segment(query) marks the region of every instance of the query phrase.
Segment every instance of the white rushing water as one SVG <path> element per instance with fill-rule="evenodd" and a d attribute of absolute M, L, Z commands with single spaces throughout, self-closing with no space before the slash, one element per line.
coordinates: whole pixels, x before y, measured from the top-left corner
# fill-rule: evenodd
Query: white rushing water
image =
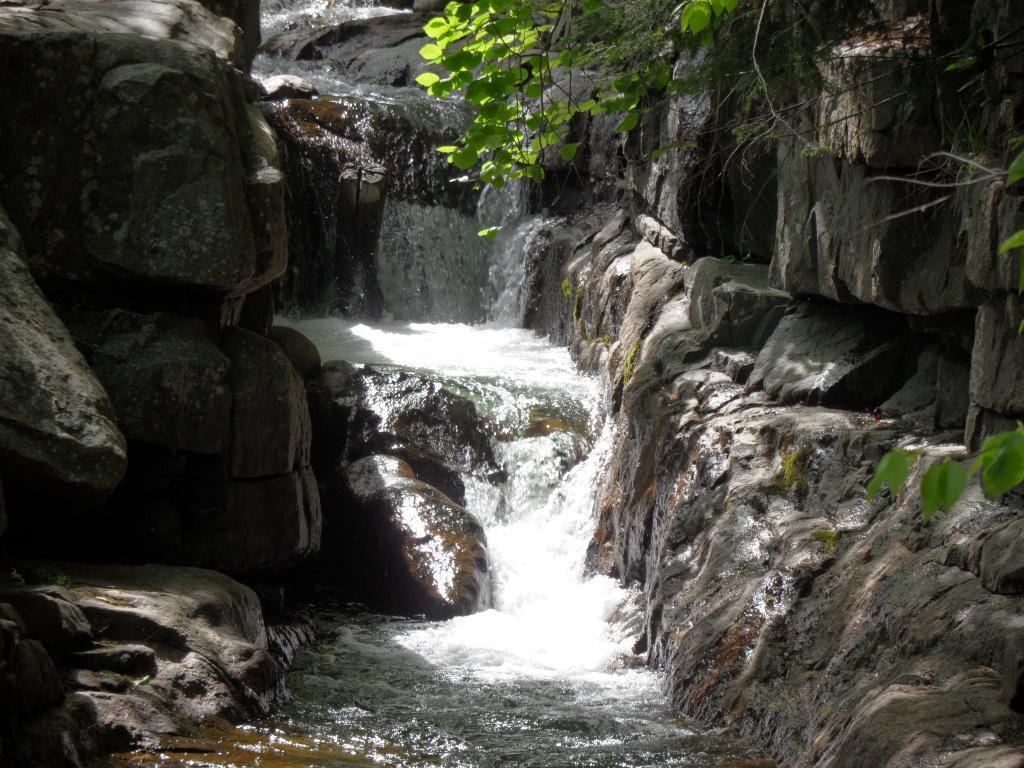
<path fill-rule="evenodd" d="M 377 324 L 357 323 L 338 318 L 317 318 L 294 323 L 319 346 L 324 359 L 400 366 L 458 382 L 474 392 L 490 393 L 506 423 L 523 425 L 537 411 L 578 423 L 585 412 L 584 430 L 591 439 L 563 431 L 498 443 L 498 454 L 510 476 L 503 488 L 467 477 L 467 506 L 485 526 L 496 592 L 495 609 L 441 623 L 432 623 L 404 634 L 398 642 L 453 674 L 486 679 L 584 677 L 611 687 L 626 684 L 649 696 L 656 683 L 648 672 L 621 672 L 621 659 L 628 656 L 635 638 L 627 621 L 609 621 L 617 614 L 626 619 L 629 593 L 608 577 L 584 575 L 584 556 L 594 528 L 595 494 L 611 442 L 610 429 L 603 428 L 597 381 L 578 373 L 567 351 L 525 329 L 485 325 L 407 323 Z"/>
<path fill-rule="evenodd" d="M 626 711 L 662 712 L 665 704 L 655 675 L 644 669 L 626 669 L 637 630 L 637 597 L 607 577 L 585 573 L 585 554 L 595 526 L 595 497 L 612 442 L 597 381 L 578 372 L 567 350 L 522 328 L 530 288 L 529 255 L 542 249 L 552 220 L 528 214 L 526 188 L 516 184 L 500 192 L 485 190 L 474 212 L 388 199 L 374 266 L 388 320 L 370 323 L 331 316 L 290 321 L 317 345 L 325 362 L 336 360 L 414 370 L 468 395 L 494 429 L 496 453 L 509 478 L 500 486 L 466 476 L 467 508 L 480 520 L 486 532 L 495 596 L 494 609 L 444 622 L 405 622 L 392 638 L 402 653 L 412 653 L 451 680 L 474 680 L 485 686 L 569 686 L 584 709 L 598 702 L 627 702 Z M 265 35 L 384 13 L 369 3 L 331 3 L 320 0 L 279 0 L 264 17 Z M 333 80 L 328 61 L 287 64 L 337 94 L 359 88 L 363 98 L 416 111 L 424 95 Z M 341 632 L 334 648 L 347 654 L 365 651 L 364 635 L 352 628 Z M 498 224 L 503 228 L 493 244 L 476 236 L 476 230 Z M 321 675 L 306 679 L 314 689 L 331 684 Z M 552 700 L 534 702 L 544 712 L 559 695 Z M 529 431 L 540 422 L 548 428 Z"/>
<path fill-rule="evenodd" d="M 524 494 L 526 505 L 510 508 L 500 519 L 482 498 L 469 498 L 468 507 L 477 514 L 486 528 L 495 584 L 495 609 L 407 633 L 399 642 L 456 674 L 472 675 L 491 680 L 525 676 L 539 678 L 582 676 L 597 681 L 619 667 L 635 640 L 622 625 L 610 621 L 629 596 L 614 580 L 603 576 L 585 576 L 583 558 L 593 526 L 593 506 L 597 476 L 605 460 L 610 438 L 604 432 L 594 450 L 565 476 L 550 493 L 546 503 L 533 505 L 535 494 Z M 518 458 L 538 475 L 543 474 L 544 462 L 531 462 L 529 453 L 523 450 Z M 531 443 L 551 438 L 528 438 Z M 514 478 L 517 467 L 511 466 L 510 471 Z M 504 451 L 506 459 L 515 453 Z"/>

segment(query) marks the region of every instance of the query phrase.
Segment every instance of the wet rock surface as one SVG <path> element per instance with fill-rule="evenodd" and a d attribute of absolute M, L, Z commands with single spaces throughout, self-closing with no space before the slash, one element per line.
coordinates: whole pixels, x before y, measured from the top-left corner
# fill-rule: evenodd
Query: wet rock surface
<path fill-rule="evenodd" d="M 0 625 L 0 687 L 6 686 L 4 700 L 17 702 L 17 729 L 8 754 L 21 766 L 74 766 L 99 751 L 153 747 L 170 735 L 188 731 L 203 718 L 216 717 L 236 722 L 264 713 L 284 695 L 282 666 L 268 651 L 268 636 L 259 602 L 252 590 L 212 570 L 167 567 L 92 566 L 30 562 L 18 565 L 26 573 L 61 580 L 66 586 L 4 585 L 0 591 L 0 607 L 5 613 Z"/>
<path fill-rule="evenodd" d="M 1017 427 L 1021 344 L 1014 333 L 1022 318 L 1014 280 L 1018 259 L 997 256 L 998 243 L 1021 227 L 1019 201 L 996 181 L 984 179 L 955 194 L 913 183 L 933 150 L 945 147 L 940 115 L 948 92 L 931 70 L 972 14 L 996 31 L 1014 29 L 1020 14 L 1006 3 L 917 6 L 892 2 L 878 8 L 884 30 L 836 44 L 821 71 L 825 88 L 800 95 L 809 107 L 793 128 L 809 139 L 785 138 L 746 155 L 711 182 L 706 167 L 716 159 L 701 143 L 722 122 L 715 148 L 730 147 L 729 94 L 678 97 L 647 113 L 623 147 L 628 160 L 658 145 L 671 149 L 648 163 L 633 162 L 623 176 L 630 194 L 604 227 L 579 240 L 570 257 L 551 261 L 531 323 L 568 342 L 581 367 L 601 373 L 613 404 L 614 450 L 598 498 L 600 523 L 589 552 L 591 567 L 643 588 L 647 609 L 640 649 L 667 673 L 674 706 L 704 722 L 731 726 L 763 743 L 782 765 L 840 768 L 871 765 L 1014 766 L 1023 762 L 1017 656 L 1021 612 L 1018 557 L 1014 553 L 1024 504 L 1019 492 L 989 501 L 974 484 L 957 507 L 924 525 L 918 489 L 923 473 L 937 461 L 964 461 L 988 434 Z M 1000 96 L 975 105 L 990 157 L 1012 157 L 996 137 L 1020 109 L 1019 66 L 1000 52 L 982 77 Z M 864 490 L 882 454 L 901 443 L 924 453 L 902 494 L 867 500 Z M 694 198 L 695 185 L 719 186 Z M 684 55 L 676 73 L 694 64 Z M 727 259 L 695 259 L 707 252 Z"/>
<path fill-rule="evenodd" d="M 1021 513 L 1019 494 L 990 502 L 974 487 L 955 510 L 924 526 L 917 489 L 922 472 L 935 461 L 966 456 L 961 442 L 968 399 L 966 354 L 954 324 L 937 336 L 921 336 L 900 320 L 857 308 L 801 302 L 790 305 L 759 276 L 756 291 L 736 267 L 702 262 L 686 268 L 651 250 L 623 223 L 613 223 L 577 251 L 565 270 L 574 302 L 562 302 L 579 362 L 602 372 L 613 394 L 620 388 L 615 444 L 598 502 L 599 525 L 588 556 L 593 568 L 642 585 L 648 606 L 641 648 L 668 673 L 673 702 L 684 713 L 749 734 L 789 764 L 828 766 L 895 764 L 1012 765 L 1024 759 L 1017 728 L 1017 624 L 1022 613 L 1017 559 L 1012 547 Z M 901 495 L 867 501 L 863 490 L 882 454 L 913 430 L 924 437 L 925 458 Z"/>
<path fill-rule="evenodd" d="M 464 509 L 467 480 L 472 476 L 483 478 L 502 474 L 487 430 L 473 403 L 430 378 L 405 371 L 382 370 L 340 362 L 327 363 L 320 377 L 309 384 L 313 428 L 313 461 L 318 477 L 331 479 L 321 487 L 324 506 L 324 540 L 322 552 L 314 565 L 315 582 L 347 597 L 390 611 L 440 619 L 488 608 L 491 600 L 485 533 L 477 520 Z"/>
<path fill-rule="evenodd" d="M 407 94 L 387 100 L 374 100 L 356 95 L 316 99 L 290 99 L 269 110 L 269 118 L 281 137 L 288 180 L 287 201 L 291 266 L 277 287 L 278 304 L 288 311 L 324 313 L 340 311 L 349 316 L 379 317 L 384 308 L 376 263 L 382 224 L 387 201 L 421 206 L 441 206 L 470 214 L 477 200 L 467 185 L 449 184 L 446 163 L 435 147 L 455 140 L 466 118 L 461 108 L 429 103 L 423 95 Z"/>
<path fill-rule="evenodd" d="M 349 21 L 326 29 L 288 31 L 269 40 L 262 46 L 265 53 L 294 60 L 329 60 L 333 66 L 343 71 L 350 82 L 392 86 L 414 86 L 416 76 L 428 67 L 418 52 L 428 40 L 422 29 L 431 16 L 421 13 L 401 13 L 362 20 Z"/>
<path fill-rule="evenodd" d="M 486 476 L 500 473 L 488 429 L 472 401 L 431 378 L 411 372 L 353 366 L 342 361 L 325 364 L 321 378 L 311 384 L 311 404 L 315 420 L 314 465 L 318 472 L 328 477 L 339 464 L 376 453 L 395 455 L 414 465 L 422 464 L 427 472 L 432 467 L 448 467 L 452 471 Z"/>
<path fill-rule="evenodd" d="M 688 195 L 703 151 L 699 142 L 716 120 L 699 98 L 679 98 L 644 116 L 644 128 L 624 145 L 628 156 L 646 141 L 687 145 L 628 172 L 629 202 L 549 267 L 563 282 L 546 279 L 533 322 L 568 342 L 581 367 L 600 372 L 613 403 L 614 447 L 598 496 L 599 525 L 588 555 L 591 567 L 644 590 L 646 627 L 638 648 L 667 673 L 674 706 L 703 722 L 731 726 L 761 742 L 784 765 L 838 768 L 873 765 L 1012 766 L 1024 761 L 1019 712 L 1020 564 L 1015 554 L 1024 502 L 1018 492 L 989 501 L 973 483 L 955 509 L 924 524 L 918 487 L 926 469 L 946 459 L 964 461 L 989 433 L 1017 427 L 1020 387 L 1015 330 L 1021 319 L 1012 273 L 1018 260 L 995 257 L 999 241 L 1021 227 L 1016 199 L 991 182 L 951 197 L 900 180 L 938 140 L 931 79 L 919 75 L 933 51 L 921 50 L 916 17 L 877 45 L 914 48 L 877 59 L 854 56 L 857 42 L 841 45 L 823 73 L 830 83 L 849 82 L 875 67 L 875 78 L 863 89 L 827 90 L 815 98 L 809 130 L 830 152 L 818 154 L 788 138 L 725 173 L 712 216 Z M 902 494 L 868 500 L 864 490 L 882 454 L 896 445 L 911 445 L 924 454 Z M 1016 105 L 1020 97 L 1004 59 L 990 72 Z M 902 93 L 877 111 L 855 107 L 865 99 L 887 98 Z M 707 251 L 747 256 L 679 263 Z M 986 125 L 993 131 L 1005 118 L 987 101 Z M 1007 17 L 992 7 L 986 22 L 1007 30 Z M 858 113 L 843 122 L 831 118 L 852 107 Z M 907 9 L 885 8 L 887 21 Z"/>
<path fill-rule="evenodd" d="M 325 495 L 327 500 L 325 546 L 317 567 L 319 583 L 329 586 L 337 585 L 348 598 L 409 615 L 421 614 L 434 619 L 463 615 L 487 608 L 491 603 L 491 588 L 484 530 L 473 516 L 435 488 L 417 479 L 408 463 L 391 456 L 368 456 L 341 468 L 331 480 Z"/>

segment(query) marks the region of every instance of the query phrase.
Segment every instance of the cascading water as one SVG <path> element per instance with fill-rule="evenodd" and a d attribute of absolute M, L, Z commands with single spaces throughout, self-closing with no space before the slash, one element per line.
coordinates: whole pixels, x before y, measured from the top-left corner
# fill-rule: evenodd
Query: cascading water
<path fill-rule="evenodd" d="M 496 454 L 508 477 L 499 485 L 465 474 L 466 506 L 486 528 L 495 608 L 444 622 L 391 618 L 340 609 L 317 609 L 317 642 L 297 655 L 287 682 L 295 701 L 267 722 L 208 734 L 201 753 L 192 741 L 160 756 L 164 766 L 444 766 L 448 768 L 535 767 L 729 766 L 748 752 L 723 737 L 691 730 L 670 711 L 655 674 L 641 666 L 632 649 L 639 632 L 641 597 L 606 577 L 586 574 L 583 561 L 594 523 L 595 494 L 613 435 L 605 422 L 598 383 L 578 373 L 567 352 L 521 327 L 529 290 L 528 255 L 543 239 L 551 221 L 525 215 L 522 190 L 484 194 L 473 210 L 391 190 L 383 212 L 375 266 L 387 322 L 373 322 L 335 317 L 307 317 L 288 321 L 314 341 L 323 359 L 410 370 L 468 395 L 492 427 Z M 369 17 L 395 11 L 303 1 L 299 6 L 275 6 L 268 17 L 271 31 L 322 24 L 327 17 Z M 504 229 L 493 244 L 478 237 L 475 230 L 499 222 Z M 396 98 L 395 91 L 362 97 L 407 104 L 422 96 Z M 353 93 L 330 74 L 319 81 Z M 151 765 L 126 755 L 119 765 Z M 264 58 L 257 66 L 266 74 L 276 68 Z"/>

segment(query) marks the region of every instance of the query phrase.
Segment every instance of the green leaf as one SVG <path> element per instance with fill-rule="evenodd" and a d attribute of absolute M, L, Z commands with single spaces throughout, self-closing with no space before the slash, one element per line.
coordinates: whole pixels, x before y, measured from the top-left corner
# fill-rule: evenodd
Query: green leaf
<path fill-rule="evenodd" d="M 416 77 L 416 82 L 425 87 L 428 87 L 440 81 L 440 77 L 436 74 L 431 72 L 424 72 Z"/>
<path fill-rule="evenodd" d="M 945 68 L 945 72 L 952 72 L 972 67 L 977 63 L 977 58 L 973 54 L 959 58 Z"/>
<path fill-rule="evenodd" d="M 999 249 L 999 254 L 1004 254 L 1014 249 L 1024 247 L 1024 230 L 1019 230 L 1012 235 L 1000 244 Z"/>
<path fill-rule="evenodd" d="M 481 230 L 477 233 L 479 237 L 484 237 L 491 241 L 493 241 L 502 228 L 499 226 L 493 226 Z"/>
<path fill-rule="evenodd" d="M 560 158 L 565 161 L 570 162 L 575 158 L 579 147 L 579 143 L 568 143 L 561 147 L 559 151 Z"/>
<path fill-rule="evenodd" d="M 869 500 L 873 499 L 881 490 L 884 485 L 888 485 L 890 494 L 894 496 L 898 494 L 906 484 L 910 469 L 918 459 L 918 454 L 902 449 L 894 449 L 886 454 L 878 463 L 874 475 L 867 488 L 867 496 Z"/>
<path fill-rule="evenodd" d="M 424 30 L 429 37 L 437 39 L 450 30 L 450 26 L 444 18 L 440 17 L 433 18 L 425 25 Z"/>
<path fill-rule="evenodd" d="M 420 56 L 425 59 L 432 62 L 437 61 L 443 54 L 441 47 L 433 43 L 428 43 L 422 47 L 419 51 Z"/>
<path fill-rule="evenodd" d="M 461 170 L 467 170 L 475 165 L 479 157 L 478 151 L 470 147 L 464 147 L 449 156 L 449 162 L 453 163 Z"/>
<path fill-rule="evenodd" d="M 947 460 L 930 468 L 922 479 L 921 488 L 923 515 L 924 522 L 928 522 L 940 508 L 946 511 L 950 511 L 962 495 L 966 487 L 967 479 L 967 472 L 963 465 L 958 462 L 954 462 Z"/>
<path fill-rule="evenodd" d="M 710 23 L 712 16 L 712 10 L 710 4 L 705 0 L 693 0 L 684 8 L 680 22 L 682 31 L 696 35 L 703 31 Z"/>
<path fill-rule="evenodd" d="M 1012 185 L 1024 177 L 1024 152 L 1020 152 L 1016 157 L 1011 164 L 1007 178 L 1007 186 Z"/>
<path fill-rule="evenodd" d="M 463 49 L 442 59 L 442 65 L 450 71 L 464 71 L 474 69 L 481 61 L 481 56 L 467 49 Z"/>
<path fill-rule="evenodd" d="M 638 123 L 639 119 L 639 113 L 635 112 L 631 112 L 616 126 L 615 131 L 625 133 L 634 129 Z"/>
<path fill-rule="evenodd" d="M 982 484 L 987 496 L 994 499 L 1006 493 L 1024 482 L 1024 432 L 1018 431 L 1000 433 L 989 438 L 983 445 L 979 459 L 982 465 Z"/>
<path fill-rule="evenodd" d="M 457 146 L 446 145 L 437 147 L 437 151 L 444 154 L 451 154 L 459 150 Z"/>

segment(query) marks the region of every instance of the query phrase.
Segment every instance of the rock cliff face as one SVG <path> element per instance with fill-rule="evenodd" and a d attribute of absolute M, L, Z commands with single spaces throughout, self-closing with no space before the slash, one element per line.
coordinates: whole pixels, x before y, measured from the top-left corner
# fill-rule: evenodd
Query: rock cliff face
<path fill-rule="evenodd" d="M 886 23 L 901 30 L 898 43 L 854 39 L 837 44 L 820 93 L 803 93 L 805 141 L 790 138 L 752 149 L 744 163 L 722 170 L 703 153 L 724 112 L 716 94 L 680 98 L 649 114 L 626 142 L 625 195 L 606 199 L 616 211 L 588 229 L 568 210 L 561 228 L 580 233 L 574 250 L 549 253 L 537 267 L 530 322 L 568 344 L 582 367 L 601 374 L 614 407 L 615 447 L 599 494 L 599 525 L 588 556 L 592 567 L 641 586 L 647 599 L 646 630 L 638 648 L 667 673 L 674 706 L 704 722 L 735 727 L 761 741 L 786 766 L 1021 766 L 1019 648 L 1024 601 L 1016 579 L 1024 499 L 1019 491 L 992 502 L 974 487 L 954 510 L 924 524 L 917 488 L 923 471 L 944 458 L 963 459 L 988 434 L 1013 426 L 1024 415 L 1017 258 L 996 256 L 997 242 L 1023 225 L 1017 199 L 994 177 L 941 193 L 905 182 L 931 152 L 951 147 L 938 106 L 952 84 L 937 65 L 968 28 L 1011 37 L 1022 20 L 1017 3 L 964 3 L 910 9 L 886 7 Z M 985 96 L 975 108 L 990 167 L 1005 167 L 1024 97 L 1017 58 L 999 51 L 979 80 Z M 916 446 L 925 454 L 902 494 L 866 500 L 865 487 L 879 458 L 895 444 Z M 681 146 L 650 162 L 644 152 L 658 146 Z M 955 34 L 945 27 L 955 15 L 965 25 Z M 698 191 L 715 188 L 712 210 Z"/>
<path fill-rule="evenodd" d="M 274 134 L 256 104 L 261 88 L 245 74 L 259 29 L 257 2 L 210 9 L 189 0 L 162 2 L 7 4 L 0 10 L 0 374 L 0 532 L 4 533 L 0 561 L 0 762 L 5 766 L 77 766 L 96 751 L 151 746 L 211 715 L 237 721 L 263 713 L 283 695 L 283 666 L 272 653 L 262 608 L 254 592 L 220 573 L 181 567 L 205 565 L 260 584 L 313 556 L 320 546 L 320 494 L 311 467 L 311 427 L 304 380 L 292 358 L 304 363 L 295 340 L 273 334 L 269 284 L 284 273 L 287 257 L 283 177 Z M 48 561 L 58 557 L 73 561 L 167 564 L 163 566 L 88 566 Z"/>

